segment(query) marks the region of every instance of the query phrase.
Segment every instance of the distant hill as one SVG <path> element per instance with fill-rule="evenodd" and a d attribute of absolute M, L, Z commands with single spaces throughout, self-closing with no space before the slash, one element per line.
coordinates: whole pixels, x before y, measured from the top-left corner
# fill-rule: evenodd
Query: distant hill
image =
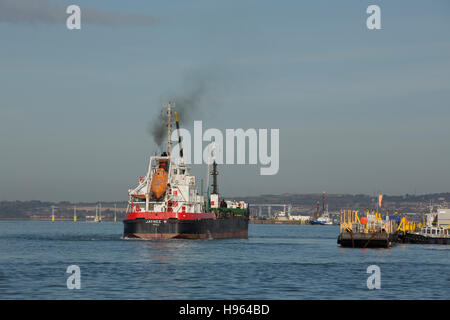
<path fill-rule="evenodd" d="M 436 194 L 412 195 L 408 194 L 397 196 L 383 195 L 383 209 L 391 211 L 408 212 L 422 212 L 427 211 L 430 203 L 436 204 L 445 202 L 450 203 L 450 193 L 434 193 Z M 281 194 L 279 195 L 264 195 L 252 197 L 236 197 L 252 204 L 292 204 L 294 208 L 294 212 L 309 214 L 316 211 L 318 201 L 321 208 L 322 194 Z M 352 209 L 359 210 L 368 208 L 369 209 L 376 208 L 377 202 L 377 196 L 373 196 L 362 194 L 325 194 L 325 203 L 328 207 L 328 211 L 338 211 L 342 209 Z"/>
<path fill-rule="evenodd" d="M 35 200 L 33 201 L 0 201 L 0 219 L 25 219 L 48 220 L 51 216 L 51 207 L 56 206 L 55 214 L 58 219 L 73 219 L 73 207 L 77 206 L 77 217 L 82 219 L 89 215 L 95 215 L 95 210 L 97 203 L 71 203 L 66 201 L 56 202 L 44 202 Z M 430 202 L 436 204 L 444 202 L 450 203 L 450 193 L 434 193 L 436 194 L 413 195 L 407 194 L 399 196 L 383 195 L 383 209 L 393 211 L 398 211 L 404 213 L 411 212 L 415 212 L 419 213 L 427 211 Z M 316 210 L 317 201 L 321 202 L 322 194 L 286 194 L 276 195 L 265 195 L 250 197 L 235 197 L 235 199 L 243 200 L 251 204 L 292 204 L 294 213 L 310 214 Z M 325 201 L 329 211 L 338 211 L 341 209 L 352 209 L 359 210 L 367 208 L 376 208 L 377 197 L 361 194 L 325 194 Z M 112 219 L 114 212 L 114 204 L 117 208 L 117 215 L 118 219 L 123 217 L 126 209 L 127 203 L 123 201 L 121 202 L 102 202 L 102 216 L 108 219 Z"/>
<path fill-rule="evenodd" d="M 88 215 L 95 215 L 96 207 L 97 203 L 71 203 L 66 201 L 58 202 L 43 202 L 34 200 L 32 201 L 0 201 L 0 219 L 20 219 L 49 220 L 52 213 L 52 206 L 55 206 L 55 215 L 56 219 L 69 220 L 73 219 L 74 209 L 75 205 L 78 219 L 83 219 Z M 117 202 L 113 203 L 109 202 L 101 203 L 102 212 L 102 216 L 111 219 L 114 214 L 114 205 L 117 205 L 117 217 L 120 218 L 124 214 L 126 206 L 126 202 Z"/>

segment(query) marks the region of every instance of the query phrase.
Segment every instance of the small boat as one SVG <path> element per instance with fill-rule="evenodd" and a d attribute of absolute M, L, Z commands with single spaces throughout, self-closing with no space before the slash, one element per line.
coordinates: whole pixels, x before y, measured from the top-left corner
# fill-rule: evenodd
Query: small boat
<path fill-rule="evenodd" d="M 318 218 L 316 219 L 311 219 L 310 224 L 315 225 L 333 225 L 333 221 L 332 220 L 329 216 L 328 207 L 328 205 L 326 205 L 326 211 L 325 208 L 325 193 L 322 193 L 322 213 L 320 216 L 319 211 L 319 202 L 317 202 L 317 211 L 316 218 L 318 215 Z"/>
<path fill-rule="evenodd" d="M 407 232 L 399 237 L 402 243 L 419 244 L 450 244 L 450 236 L 449 229 L 442 227 L 428 226 L 420 229 L 419 232 Z"/>
<path fill-rule="evenodd" d="M 311 222 L 312 225 L 332 225 L 333 223 L 331 219 L 327 216 L 323 216 L 316 219 L 312 219 Z"/>

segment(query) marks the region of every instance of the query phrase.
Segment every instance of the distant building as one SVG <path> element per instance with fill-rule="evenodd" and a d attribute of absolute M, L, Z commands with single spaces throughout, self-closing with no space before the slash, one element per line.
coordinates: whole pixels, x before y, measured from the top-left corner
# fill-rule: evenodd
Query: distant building
<path fill-rule="evenodd" d="M 446 227 L 450 227 L 450 209 L 448 208 L 442 209 L 444 208 L 440 208 L 437 213 L 438 219 L 438 226 Z"/>
<path fill-rule="evenodd" d="M 305 222 L 309 221 L 311 218 L 310 216 L 300 215 L 291 215 L 290 219 L 291 218 L 293 220 Z"/>

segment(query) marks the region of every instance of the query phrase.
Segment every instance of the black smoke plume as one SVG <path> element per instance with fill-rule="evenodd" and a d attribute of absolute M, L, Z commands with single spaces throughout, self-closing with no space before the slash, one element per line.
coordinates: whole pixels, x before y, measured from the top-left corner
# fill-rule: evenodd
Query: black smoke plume
<path fill-rule="evenodd" d="M 202 108 L 207 102 L 211 102 L 212 98 L 213 81 L 211 76 L 191 75 L 185 79 L 185 90 L 181 90 L 182 93 L 178 95 L 171 95 L 174 97 L 170 101 L 175 103 L 175 107 L 173 111 L 178 113 L 179 122 L 181 126 L 193 118 Z M 167 123 L 166 108 L 165 105 L 149 125 L 149 131 L 155 142 L 160 148 L 167 137 Z M 208 105 L 208 109 L 216 104 L 212 103 Z"/>

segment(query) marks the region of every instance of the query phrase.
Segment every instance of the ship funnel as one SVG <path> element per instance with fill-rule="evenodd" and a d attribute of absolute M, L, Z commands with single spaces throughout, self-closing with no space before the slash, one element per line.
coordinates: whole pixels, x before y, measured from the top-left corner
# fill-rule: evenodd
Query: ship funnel
<path fill-rule="evenodd" d="M 213 169 L 211 173 L 211 174 L 213 177 L 213 181 L 212 188 L 213 186 L 212 194 L 218 194 L 218 188 L 217 177 L 218 175 L 217 164 L 215 160 L 213 163 Z"/>

